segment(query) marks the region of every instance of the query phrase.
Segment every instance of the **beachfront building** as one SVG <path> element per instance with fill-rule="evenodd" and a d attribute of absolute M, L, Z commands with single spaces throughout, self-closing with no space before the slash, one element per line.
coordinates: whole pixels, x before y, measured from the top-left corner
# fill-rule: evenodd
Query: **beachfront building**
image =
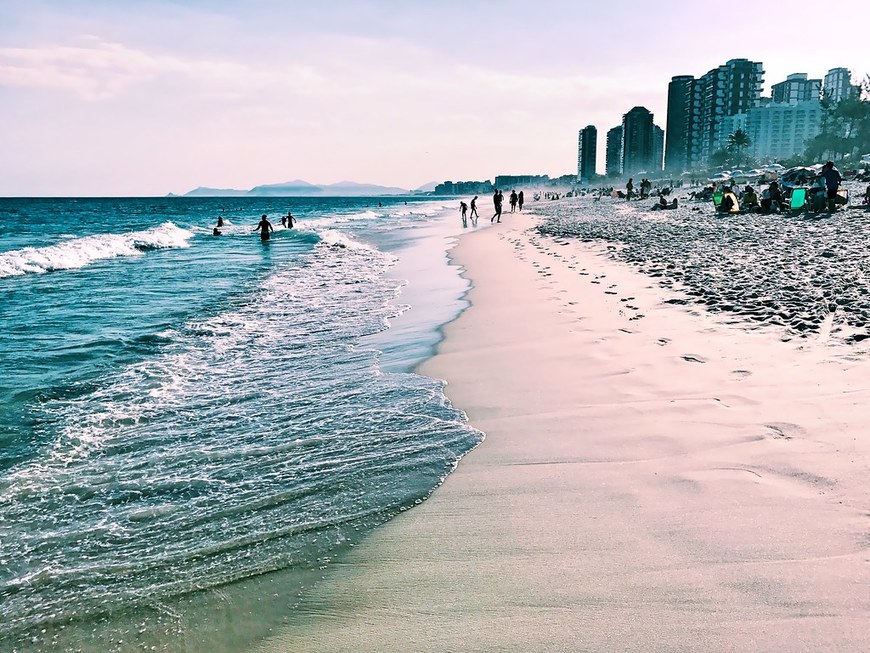
<path fill-rule="evenodd" d="M 578 157 L 577 180 L 580 182 L 589 182 L 596 174 L 597 144 L 597 130 L 595 126 L 590 125 L 579 131 L 578 142 Z"/>
<path fill-rule="evenodd" d="M 691 130 L 691 116 L 689 111 L 692 105 L 690 100 L 695 80 L 694 76 L 683 75 L 673 77 L 669 85 L 668 94 L 665 152 L 665 169 L 670 172 L 680 173 L 688 168 L 688 135 Z"/>
<path fill-rule="evenodd" d="M 622 174 L 622 151 L 623 129 L 621 125 L 608 130 L 606 137 L 606 176 L 618 176 Z"/>
<path fill-rule="evenodd" d="M 653 124 L 653 158 L 651 172 L 661 172 L 663 168 L 664 145 L 665 137 L 665 133 L 663 129 L 657 125 Z"/>
<path fill-rule="evenodd" d="M 493 192 L 493 187 L 491 182 L 487 180 L 485 181 L 463 181 L 457 182 L 449 181 L 445 181 L 435 187 L 434 194 L 439 195 L 462 195 L 487 194 Z"/>
<path fill-rule="evenodd" d="M 772 85 L 772 102 L 782 104 L 792 104 L 814 100 L 819 100 L 821 96 L 822 83 L 822 79 L 808 79 L 807 73 L 796 73 L 790 75 L 782 82 Z"/>
<path fill-rule="evenodd" d="M 624 115 L 622 127 L 623 131 L 621 164 L 622 174 L 628 176 L 643 172 L 648 173 L 655 171 L 655 136 L 653 118 L 653 114 L 644 107 L 637 106 Z M 659 171 L 662 166 L 659 162 Z"/>
<path fill-rule="evenodd" d="M 669 132 L 672 128 L 679 133 L 670 134 L 668 139 L 677 144 L 670 160 L 672 169 L 679 167 L 678 162 L 684 162 L 683 169 L 690 170 L 703 167 L 711 155 L 726 145 L 728 133 L 727 118 L 747 111 L 760 103 L 764 72 L 762 63 L 741 59 L 733 59 L 696 79 L 686 76 L 674 77 L 671 83 L 675 86 L 673 94 L 669 92 L 668 115 L 674 115 L 673 128 L 669 122 Z M 669 106 L 672 98 L 675 106 Z M 685 146 L 685 158 L 681 155 Z"/>
<path fill-rule="evenodd" d="M 824 79 L 824 99 L 831 103 L 836 103 L 842 100 L 858 97 L 860 92 L 860 87 L 852 84 L 851 77 L 851 72 L 848 68 L 839 67 L 829 70 Z"/>
<path fill-rule="evenodd" d="M 750 144 L 744 154 L 763 163 L 768 163 L 801 155 L 806 149 L 808 142 L 822 131 L 823 111 L 822 104 L 819 98 L 802 102 L 790 103 L 767 102 L 746 112 L 727 117 L 723 122 L 723 131 L 733 133 L 739 129 L 744 131 L 750 139 Z"/>
<path fill-rule="evenodd" d="M 514 188 L 521 186 L 531 186 L 544 185 L 550 181 L 549 175 L 500 175 L 495 177 L 494 187 L 499 189 Z"/>

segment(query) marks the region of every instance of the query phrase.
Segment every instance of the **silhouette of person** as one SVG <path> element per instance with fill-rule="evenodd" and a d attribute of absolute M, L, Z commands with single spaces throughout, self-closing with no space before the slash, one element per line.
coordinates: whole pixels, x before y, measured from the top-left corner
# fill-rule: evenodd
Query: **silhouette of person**
<path fill-rule="evenodd" d="M 515 212 L 518 200 L 518 196 L 515 190 L 512 190 L 509 199 L 510 204 L 511 208 L 511 212 Z"/>
<path fill-rule="evenodd" d="M 473 226 L 477 226 L 477 219 L 479 216 L 477 209 L 476 202 L 478 196 L 474 196 L 470 203 L 470 218 L 471 216 Z"/>
<path fill-rule="evenodd" d="M 282 218 L 282 222 L 286 223 L 286 227 L 291 230 L 297 221 L 289 210 L 287 216 Z"/>
<path fill-rule="evenodd" d="M 214 236 L 218 236 L 222 235 L 222 232 L 216 227 L 214 227 L 213 230 L 213 234 Z"/>
<path fill-rule="evenodd" d="M 460 201 L 460 207 L 461 217 L 463 228 L 467 228 L 467 214 L 468 206 L 464 201 Z"/>
<path fill-rule="evenodd" d="M 500 223 L 500 218 L 502 213 L 503 195 L 500 191 L 496 189 L 493 199 L 495 211 L 495 214 L 491 217 L 491 222 L 496 221 Z"/>
<path fill-rule="evenodd" d="M 261 219 L 257 226 L 253 231 L 260 231 L 260 235 L 261 241 L 268 241 L 270 238 L 270 233 L 274 230 L 272 225 L 267 218 L 266 214 L 263 214 Z"/>
<path fill-rule="evenodd" d="M 223 219 L 222 216 L 219 216 L 217 220 L 217 228 L 223 227 L 224 225 Z"/>
<path fill-rule="evenodd" d="M 521 189 L 518 194 L 517 198 L 518 202 L 518 207 L 520 212 L 522 211 L 524 202 L 524 193 Z"/>
<path fill-rule="evenodd" d="M 819 175 L 825 182 L 827 196 L 828 212 L 835 212 L 836 206 L 839 188 L 842 181 L 841 175 L 834 165 L 833 161 L 827 161 Z"/>

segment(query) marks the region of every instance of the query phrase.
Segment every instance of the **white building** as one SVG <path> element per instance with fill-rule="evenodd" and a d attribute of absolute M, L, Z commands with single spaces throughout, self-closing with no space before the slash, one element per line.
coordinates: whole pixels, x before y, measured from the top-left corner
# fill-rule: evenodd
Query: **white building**
<path fill-rule="evenodd" d="M 808 142 L 819 134 L 822 129 L 823 111 L 820 100 L 811 100 L 792 104 L 774 103 L 749 110 L 745 115 L 745 124 L 743 128 L 751 140 L 749 151 L 753 157 L 763 162 L 785 159 L 801 154 L 805 151 Z"/>

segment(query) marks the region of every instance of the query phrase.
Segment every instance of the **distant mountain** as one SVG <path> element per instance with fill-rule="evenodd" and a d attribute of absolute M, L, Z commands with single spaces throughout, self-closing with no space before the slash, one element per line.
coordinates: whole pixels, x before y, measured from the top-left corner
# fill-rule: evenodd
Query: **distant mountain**
<path fill-rule="evenodd" d="M 185 194 L 186 197 L 257 196 L 258 197 L 269 196 L 346 196 L 355 197 L 411 194 L 409 190 L 396 187 L 390 187 L 346 181 L 324 185 L 315 185 L 303 180 L 295 180 L 276 184 L 259 185 L 249 190 L 225 189 L 216 189 L 204 187 L 197 188 Z"/>
<path fill-rule="evenodd" d="M 434 191 L 439 182 L 434 181 L 423 185 L 413 190 L 416 193 L 430 193 Z"/>
<path fill-rule="evenodd" d="M 329 191 L 325 194 L 344 196 L 368 196 L 391 195 L 404 195 L 409 193 L 409 190 L 396 187 L 387 187 L 378 185 L 366 184 L 362 184 L 350 181 L 343 181 L 337 183 L 323 186 L 324 190 Z"/>
<path fill-rule="evenodd" d="M 276 184 L 260 185 L 255 187 L 246 192 L 247 195 L 258 196 L 293 196 L 318 195 L 322 194 L 323 189 L 303 180 L 295 180 Z"/>
<path fill-rule="evenodd" d="M 238 196 L 246 195 L 248 191 L 232 189 L 219 189 L 204 187 L 199 187 L 189 192 L 184 194 L 185 197 L 215 197 Z"/>

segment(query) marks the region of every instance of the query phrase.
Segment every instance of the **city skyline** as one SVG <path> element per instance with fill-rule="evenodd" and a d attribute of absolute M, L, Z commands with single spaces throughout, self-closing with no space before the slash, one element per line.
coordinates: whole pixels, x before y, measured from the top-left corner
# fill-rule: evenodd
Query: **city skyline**
<path fill-rule="evenodd" d="M 797 72 L 821 80 L 832 67 L 847 67 L 857 82 L 867 74 L 860 20 L 846 21 L 838 30 L 818 35 L 811 51 L 791 35 L 805 30 L 800 2 L 779 20 L 781 28 L 749 43 L 731 44 L 712 38 L 718 29 L 695 3 L 677 2 L 643 15 L 644 3 L 626 0 L 593 7 L 567 8 L 545 0 L 532 15 L 522 2 L 444 2 L 435 7 L 407 7 L 392 1 L 354 3 L 337 1 L 306 8 L 256 0 L 241 9 L 229 1 L 141 2 L 133 6 L 93 1 L 77 2 L 7 0 L 0 9 L 0 139 L 5 155 L 0 166 L 0 195 L 156 195 L 185 192 L 197 186 L 243 188 L 300 178 L 319 183 L 353 181 L 410 188 L 445 179 L 491 179 L 498 174 L 564 174 L 576 169 L 578 129 L 594 124 L 602 138 L 632 106 L 646 106 L 660 126 L 666 124 L 668 84 L 674 75 L 697 75 L 736 57 L 764 63 L 765 89 Z M 868 11 L 858 0 L 841 3 L 840 10 L 862 16 Z M 661 48 L 661 39 L 677 34 L 682 47 Z M 755 4 L 737 1 L 733 13 L 753 12 Z M 599 144 L 597 171 L 605 170 L 606 146 Z"/>

